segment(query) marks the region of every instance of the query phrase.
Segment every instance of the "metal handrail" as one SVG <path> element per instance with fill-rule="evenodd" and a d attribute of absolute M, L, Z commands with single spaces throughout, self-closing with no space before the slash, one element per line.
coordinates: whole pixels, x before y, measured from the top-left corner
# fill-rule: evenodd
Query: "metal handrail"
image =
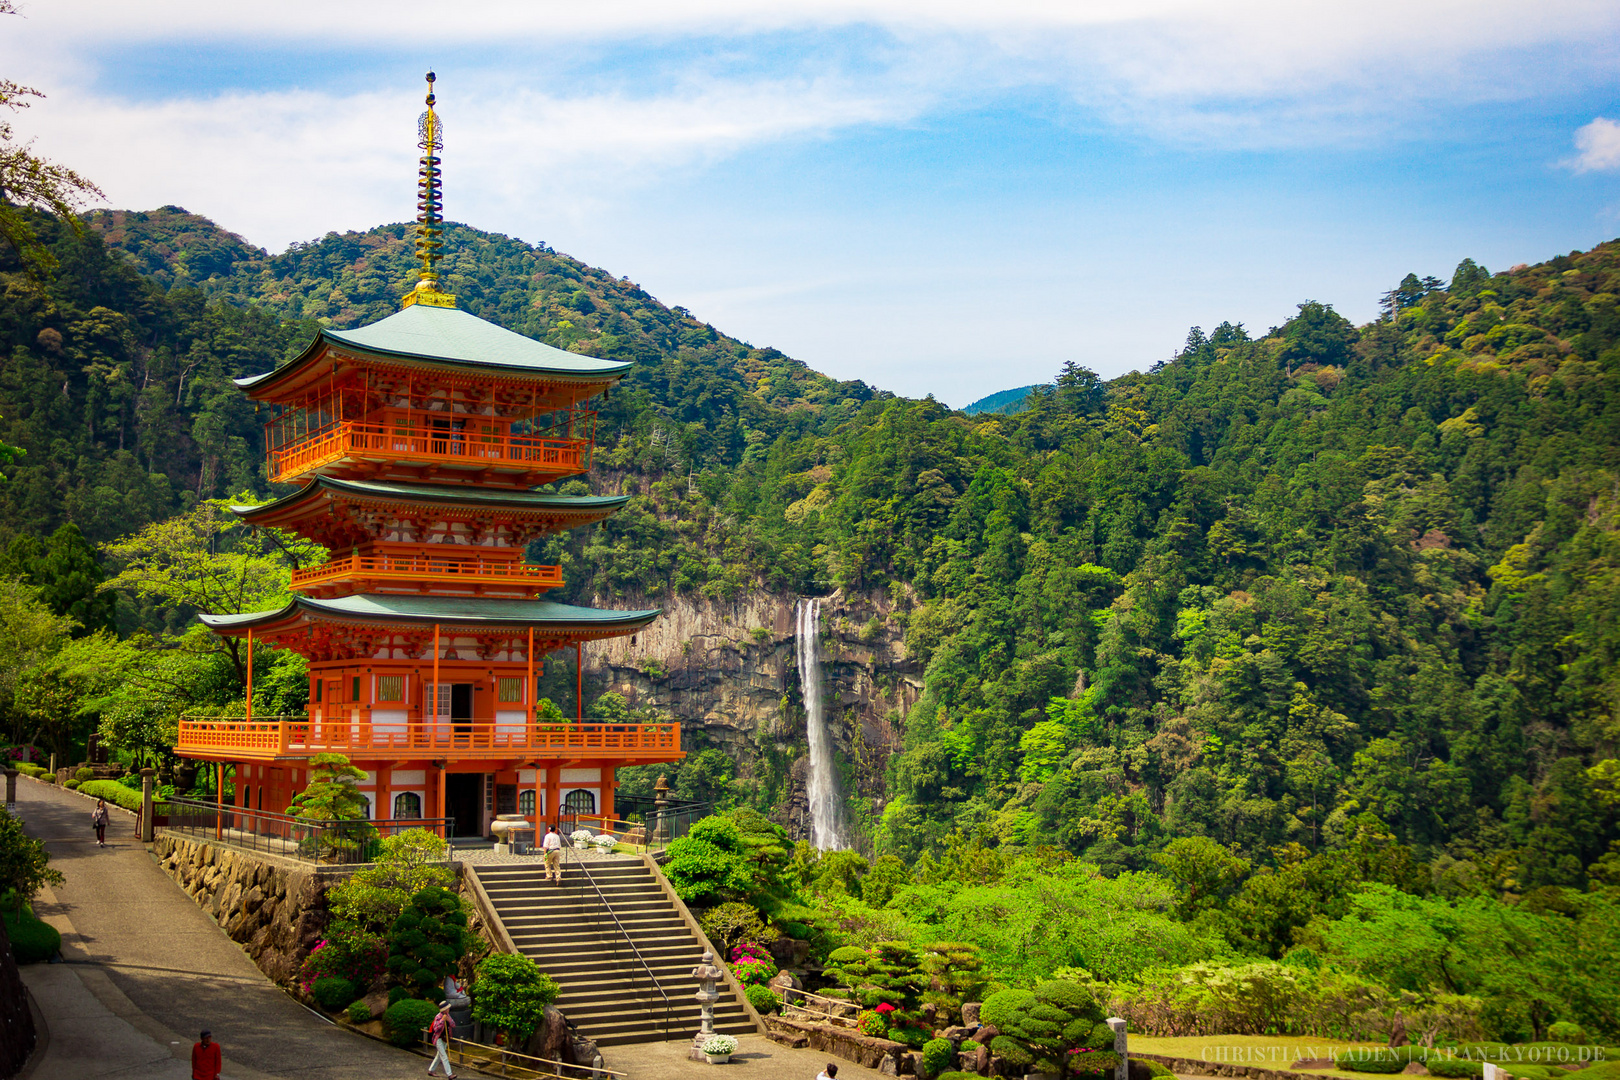
<path fill-rule="evenodd" d="M 454 1064 L 470 1064 L 482 1071 L 488 1071 L 482 1066 L 499 1064 L 502 1076 L 512 1076 L 510 1069 L 515 1067 L 522 1073 L 534 1076 L 569 1077 L 575 1074 L 566 1070 L 584 1070 L 593 1076 L 624 1077 L 628 1074 L 601 1067 L 586 1065 L 573 1065 L 518 1052 L 505 1047 L 497 1047 L 453 1037 L 448 1041 L 448 1049 Z M 520 1063 L 509 1063 L 509 1057 L 556 1067 L 550 1070 L 536 1069 Z M 467 1053 L 467 1046 L 488 1052 L 484 1055 Z M 424 1034 L 424 1041 L 431 1045 L 432 1040 Z M 528 1080 L 520 1076 L 517 1080 Z M 498 1061 L 490 1060 L 498 1056 Z"/>
<path fill-rule="evenodd" d="M 446 818 L 364 819 L 308 819 L 282 813 L 260 811 L 232 804 L 185 799 L 169 799 L 165 802 L 166 830 L 183 835 L 202 838 L 244 849 L 308 861 L 326 861 L 341 864 L 363 864 L 371 860 L 364 857 L 370 842 L 410 829 L 423 828 L 446 841 L 446 859 L 454 858 L 450 838 L 455 819 Z"/>
<path fill-rule="evenodd" d="M 620 935 L 630 947 L 652 984 L 664 1000 L 664 1029 L 667 1035 L 672 1028 L 672 1002 L 650 967 L 592 875 L 585 868 L 585 862 L 574 853 L 571 839 L 565 836 L 563 840 L 564 849 L 580 872 L 582 880 L 588 883 L 597 895 L 600 906 L 612 919 Z M 583 901 L 584 891 L 581 887 L 581 909 L 585 907 Z"/>

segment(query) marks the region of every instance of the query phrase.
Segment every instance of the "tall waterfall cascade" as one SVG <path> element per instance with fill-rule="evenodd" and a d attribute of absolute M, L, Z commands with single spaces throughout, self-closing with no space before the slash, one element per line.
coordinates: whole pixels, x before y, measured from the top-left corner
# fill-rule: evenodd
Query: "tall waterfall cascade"
<path fill-rule="evenodd" d="M 812 844 L 820 850 L 846 849 L 849 845 L 844 825 L 833 742 L 824 713 L 819 637 L 819 599 L 800 599 L 796 611 L 796 657 L 806 714 L 810 765 L 808 784 Z"/>

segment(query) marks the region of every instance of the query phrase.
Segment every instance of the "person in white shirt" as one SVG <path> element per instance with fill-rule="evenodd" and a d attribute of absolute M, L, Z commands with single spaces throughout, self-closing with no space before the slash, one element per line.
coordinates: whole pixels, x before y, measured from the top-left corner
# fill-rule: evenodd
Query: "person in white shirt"
<path fill-rule="evenodd" d="M 562 843 L 561 838 L 554 827 L 548 827 L 547 833 L 542 844 L 545 872 L 549 879 L 560 884 L 561 880 L 561 865 Z"/>
<path fill-rule="evenodd" d="M 837 1065 L 833 1063 L 828 1063 L 822 1073 L 818 1074 L 817 1080 L 836 1080 L 838 1069 Z"/>

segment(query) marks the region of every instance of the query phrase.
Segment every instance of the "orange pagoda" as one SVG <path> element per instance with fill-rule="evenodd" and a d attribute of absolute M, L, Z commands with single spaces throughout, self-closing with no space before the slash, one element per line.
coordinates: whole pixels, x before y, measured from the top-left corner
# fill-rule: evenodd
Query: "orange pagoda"
<path fill-rule="evenodd" d="M 595 415 L 586 404 L 623 378 L 630 365 L 557 350 L 458 310 L 454 297 L 438 290 L 441 134 L 429 72 L 428 110 L 421 116 L 418 239 L 421 279 L 397 314 L 351 331 L 324 330 L 299 357 L 271 372 L 237 381 L 250 397 L 277 409 L 266 429 L 269 477 L 273 482 L 301 484 L 297 491 L 269 504 L 234 509 L 249 524 L 287 529 L 327 547 L 330 561 L 293 573 L 294 600 L 279 610 L 200 617 L 213 631 L 248 641 L 248 716 L 236 719 L 183 719 L 176 752 L 188 758 L 235 766 L 235 806 L 279 813 L 307 783 L 311 756 L 336 751 L 366 772 L 360 786 L 374 819 L 449 818 L 454 836 L 485 836 L 495 814 L 522 813 L 538 823 L 569 814 L 613 816 L 617 767 L 680 759 L 679 725 L 562 721 L 536 716 L 536 680 L 546 653 L 636 632 L 660 612 L 603 610 L 551 602 L 543 594 L 563 583 L 559 567 L 524 562 L 530 540 L 605 519 L 628 501 L 625 497 L 561 496 L 536 489 L 590 469 Z M 307 716 L 253 717 L 252 644 L 290 648 L 307 659 L 310 682 Z"/>

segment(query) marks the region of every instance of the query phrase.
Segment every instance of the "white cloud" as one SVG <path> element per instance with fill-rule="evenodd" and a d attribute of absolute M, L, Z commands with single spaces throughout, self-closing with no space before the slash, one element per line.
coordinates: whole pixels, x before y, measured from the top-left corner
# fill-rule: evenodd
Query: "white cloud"
<path fill-rule="evenodd" d="M 1574 142 L 1579 153 L 1564 163 L 1578 173 L 1620 170 L 1620 123 L 1599 116 L 1590 123 L 1576 130 Z"/>

